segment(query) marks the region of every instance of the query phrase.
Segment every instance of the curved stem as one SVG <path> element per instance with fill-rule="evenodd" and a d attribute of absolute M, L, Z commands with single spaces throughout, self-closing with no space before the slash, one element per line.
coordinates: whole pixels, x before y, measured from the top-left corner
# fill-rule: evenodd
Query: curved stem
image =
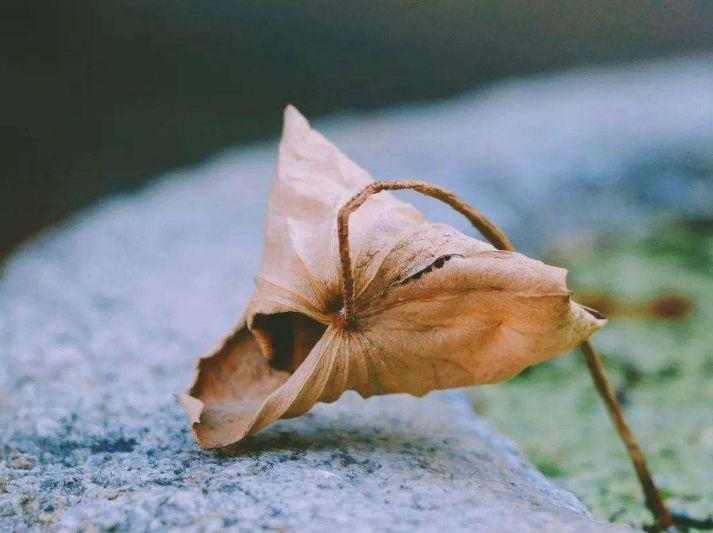
<path fill-rule="evenodd" d="M 349 229 L 348 221 L 351 214 L 356 210 L 372 195 L 387 190 L 413 190 L 442 201 L 466 217 L 481 234 L 498 249 L 514 251 L 514 247 L 507 237 L 494 224 L 478 211 L 467 204 L 450 191 L 425 182 L 413 180 L 397 180 L 389 181 L 375 182 L 367 186 L 347 201 L 340 209 L 337 216 L 337 223 L 341 268 L 343 307 L 339 316 L 339 322 L 343 327 L 350 323 L 353 319 L 354 290 L 348 239 Z"/>
<path fill-rule="evenodd" d="M 447 190 L 425 182 L 411 180 L 373 182 L 356 194 L 341 207 L 337 216 L 339 251 L 341 266 L 341 274 L 343 306 L 337 321 L 337 326 L 346 327 L 354 320 L 354 292 L 349 245 L 349 217 L 357 209 L 372 195 L 387 190 L 413 190 L 442 201 L 466 217 L 471 223 L 492 245 L 501 250 L 515 251 L 514 246 L 499 228 L 478 211 Z M 657 527 L 665 529 L 672 525 L 672 518 L 653 480 L 640 447 L 624 418 L 622 409 L 616 397 L 601 360 L 588 339 L 579 345 L 596 389 L 605 404 L 615 429 L 625 445 L 644 493 L 647 506 L 655 518 Z"/>

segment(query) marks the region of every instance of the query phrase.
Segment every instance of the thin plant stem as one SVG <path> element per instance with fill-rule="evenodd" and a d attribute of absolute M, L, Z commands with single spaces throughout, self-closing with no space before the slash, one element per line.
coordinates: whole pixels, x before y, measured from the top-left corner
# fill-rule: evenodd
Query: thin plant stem
<path fill-rule="evenodd" d="M 601 359 L 590 341 L 586 340 L 579 345 L 593 382 L 609 413 L 610 418 L 618 434 L 625 445 L 645 496 L 646 505 L 656 519 L 656 526 L 666 529 L 672 525 L 672 517 L 663 500 L 653 480 L 647 465 L 645 457 L 637 441 L 625 420 L 623 412 L 612 387 Z"/>
<path fill-rule="evenodd" d="M 440 200 L 465 216 L 480 233 L 498 249 L 514 251 L 513 245 L 500 229 L 478 211 L 467 204 L 454 194 L 440 187 L 425 182 L 413 180 L 397 180 L 376 182 L 367 186 L 347 201 L 340 209 L 337 216 L 337 222 L 339 246 L 339 252 L 341 264 L 341 282 L 343 305 L 338 321 L 343 326 L 347 325 L 353 318 L 354 290 L 348 237 L 349 229 L 348 221 L 351 214 L 357 209 L 372 195 L 387 190 L 402 190 L 409 189 Z"/>
<path fill-rule="evenodd" d="M 507 251 L 515 251 L 514 246 L 501 230 L 481 213 L 464 202 L 454 194 L 442 188 L 425 182 L 413 180 L 397 180 L 375 182 L 365 187 L 346 202 L 340 209 L 337 216 L 339 251 L 341 266 L 341 283 L 343 302 L 343 307 L 337 319 L 337 326 L 348 328 L 354 319 L 354 290 L 349 245 L 349 217 L 356 210 L 372 195 L 388 190 L 412 190 L 442 201 L 466 217 L 477 230 L 496 248 Z M 591 377 L 596 389 L 608 411 L 614 427 L 625 445 L 643 491 L 647 506 L 656 520 L 656 527 L 666 529 L 674 522 L 649 471 L 644 454 L 624 418 L 622 409 L 616 397 L 601 360 L 589 340 L 585 340 L 580 346 Z"/>

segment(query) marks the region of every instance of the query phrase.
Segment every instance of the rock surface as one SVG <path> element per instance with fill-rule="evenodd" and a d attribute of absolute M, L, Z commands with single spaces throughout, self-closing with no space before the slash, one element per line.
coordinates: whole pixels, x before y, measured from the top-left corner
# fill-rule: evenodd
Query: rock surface
<path fill-rule="evenodd" d="M 200 177 L 163 185 L 132 198 L 116 200 L 86 214 L 28 247 L 9 263 L 0 284 L 2 371 L 0 426 L 0 530 L 48 527 L 58 530 L 157 530 L 167 528 L 218 530 L 224 527 L 250 531 L 260 528 L 310 530 L 340 526 L 355 530 L 540 530 L 606 530 L 611 526 L 594 522 L 583 505 L 569 493 L 557 489 L 520 456 L 513 445 L 476 418 L 460 392 L 440 393 L 421 399 L 399 396 L 362 400 L 349 394 L 336 404 L 321 406 L 303 418 L 280 422 L 247 441 L 232 457 L 200 451 L 187 433 L 187 420 L 171 396 L 188 385 L 193 361 L 229 328 L 240 310 L 259 249 L 259 202 L 239 180 L 242 174 L 210 166 Z"/>
<path fill-rule="evenodd" d="M 474 416 L 458 392 L 433 394 L 422 400 L 400 397 L 360 400 L 351 396 L 299 419 L 281 422 L 251 439 L 230 457 L 199 451 L 188 434 L 186 420 L 171 395 L 187 387 L 195 357 L 209 349 L 234 323 L 248 294 L 260 249 L 263 203 L 275 163 L 275 146 L 269 145 L 236 151 L 195 169 L 174 173 L 141 193 L 103 203 L 39 238 L 6 262 L 0 282 L 0 529 L 114 530 L 185 529 L 318 529 L 338 526 L 356 530 L 607 530 L 614 526 L 595 522 L 572 495 L 557 489 L 518 454 L 513 445 Z M 363 120 L 335 119 L 325 126 L 336 142 L 379 177 L 423 176 L 462 192 L 522 240 L 529 240 L 528 224 L 551 236 L 562 220 L 585 219 L 609 199 L 613 222 L 647 205 L 703 210 L 709 190 L 700 185 L 710 161 L 691 166 L 676 142 L 685 136 L 689 146 L 711 145 L 713 106 L 691 95 L 713 94 L 709 62 L 699 61 L 638 72 L 588 73 L 500 87 L 500 91 L 419 112 L 388 112 Z M 661 161 L 670 161 L 665 184 L 690 185 L 695 189 L 673 188 L 673 196 L 637 196 L 643 171 L 631 162 L 660 168 L 640 153 L 655 145 Z M 634 125 L 622 132 L 610 111 L 612 92 Z M 558 212 L 537 218 L 532 214 L 554 196 Z M 665 112 L 655 120 L 646 114 L 654 104 Z"/>

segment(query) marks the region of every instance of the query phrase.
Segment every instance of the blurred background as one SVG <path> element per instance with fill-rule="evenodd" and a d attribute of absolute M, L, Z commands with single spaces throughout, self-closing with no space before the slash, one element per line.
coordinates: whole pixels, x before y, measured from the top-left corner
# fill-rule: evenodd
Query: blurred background
<path fill-rule="evenodd" d="M 713 48 L 713 6 L 704 0 L 558 1 L 489 0 L 416 2 L 332 1 L 141 1 L 127 0 L 39 2 L 4 1 L 0 9 L 0 85 L 2 108 L 0 115 L 0 256 L 40 228 L 105 195 L 128 190 L 169 169 L 193 163 L 228 146 L 276 135 L 283 106 L 292 101 L 310 118 L 343 109 L 360 110 L 447 97 L 478 88 L 495 80 L 582 65 L 598 65 L 703 51 Z"/>
<path fill-rule="evenodd" d="M 241 176 L 256 172 L 257 220 L 274 166 L 274 143 L 285 104 L 292 102 L 368 170 L 384 177 L 416 176 L 456 189 L 503 225 L 521 248 L 570 269 L 570 282 L 581 301 L 606 311 L 611 322 L 596 338 L 628 416 L 651 459 L 652 469 L 674 508 L 705 516 L 713 507 L 713 166 L 713 3 L 701 0 L 541 1 L 506 0 L 409 2 L 170 1 L 22 2 L 7 0 L 0 9 L 1 64 L 0 257 L 43 228 L 104 197 L 131 191 L 162 174 L 167 182 L 199 174 L 209 190 L 222 174 Z M 600 518 L 642 525 L 649 520 L 628 461 L 577 357 L 564 357 L 528 371 L 505 385 L 473 390 L 473 406 L 514 439 L 543 472 L 577 494 Z M 424 209 L 466 229 L 458 218 L 416 199 Z"/>

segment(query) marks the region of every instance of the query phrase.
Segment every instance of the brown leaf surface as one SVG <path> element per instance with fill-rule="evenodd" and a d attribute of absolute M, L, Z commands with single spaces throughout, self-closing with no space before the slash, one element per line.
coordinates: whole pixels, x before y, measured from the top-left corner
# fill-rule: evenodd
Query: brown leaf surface
<path fill-rule="evenodd" d="M 342 305 L 336 221 L 338 209 L 373 179 L 310 126 L 297 110 L 288 106 L 279 153 L 278 173 L 269 195 L 264 249 L 253 294 L 242 322 L 217 351 L 199 360 L 195 381 L 187 395 L 180 398 L 187 411 L 198 443 L 207 448 L 223 447 L 256 432 L 280 418 L 298 417 L 318 402 L 333 402 L 346 390 L 355 390 L 362 396 L 403 392 L 420 396 L 432 390 L 498 382 L 577 345 L 605 322 L 571 301 L 565 271 L 513 252 L 499 251 L 446 225 L 429 223 L 417 209 L 385 192 L 371 197 L 350 217 L 350 245 L 355 299 L 353 328 L 338 327 L 334 320 Z"/>

